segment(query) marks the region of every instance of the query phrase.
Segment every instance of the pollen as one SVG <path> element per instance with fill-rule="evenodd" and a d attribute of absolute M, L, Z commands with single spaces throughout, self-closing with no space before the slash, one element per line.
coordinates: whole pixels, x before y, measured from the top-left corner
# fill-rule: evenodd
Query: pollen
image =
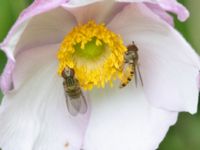
<path fill-rule="evenodd" d="M 80 24 L 74 27 L 71 32 L 68 33 L 62 42 L 57 54 L 57 56 L 59 63 L 58 70 L 58 74 L 61 75 L 65 67 L 68 67 L 74 69 L 76 78 L 79 82 L 81 87 L 86 90 L 91 90 L 93 87 L 104 88 L 108 82 L 112 87 L 114 80 L 122 78 L 122 68 L 124 61 L 124 54 L 127 50 L 120 35 L 116 34 L 110 30 L 103 24 L 98 24 L 94 21 L 90 21 L 85 24 Z"/>

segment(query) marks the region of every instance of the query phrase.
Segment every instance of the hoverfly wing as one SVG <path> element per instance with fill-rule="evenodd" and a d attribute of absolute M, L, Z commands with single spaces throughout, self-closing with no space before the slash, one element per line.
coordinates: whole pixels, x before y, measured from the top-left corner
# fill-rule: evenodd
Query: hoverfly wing
<path fill-rule="evenodd" d="M 143 86 L 143 82 L 142 77 L 139 66 L 137 63 L 136 66 L 134 68 L 135 76 L 134 74 L 135 80 L 136 88 L 138 84 L 138 78 L 140 80 L 141 86 Z"/>
<path fill-rule="evenodd" d="M 138 83 L 137 70 L 135 65 L 133 68 L 134 72 L 134 76 L 135 82 L 136 88 L 138 84 Z"/>
<path fill-rule="evenodd" d="M 81 90 L 80 101 L 81 105 L 80 109 L 80 113 L 84 114 L 85 113 L 87 112 L 88 107 L 86 99 L 82 91 Z"/>
<path fill-rule="evenodd" d="M 77 109 L 77 105 L 76 107 L 74 103 L 75 101 L 76 100 L 72 100 L 67 94 L 68 93 L 65 93 L 66 101 L 67 108 L 69 113 L 73 116 L 76 116 L 78 114 L 79 110 Z"/>
<path fill-rule="evenodd" d="M 71 115 L 75 116 L 79 113 L 83 113 L 82 114 L 86 113 L 88 108 L 86 99 L 85 98 L 85 97 L 81 91 L 81 95 L 80 96 L 76 98 L 72 98 L 67 95 L 66 96 L 66 102 L 68 110 Z"/>

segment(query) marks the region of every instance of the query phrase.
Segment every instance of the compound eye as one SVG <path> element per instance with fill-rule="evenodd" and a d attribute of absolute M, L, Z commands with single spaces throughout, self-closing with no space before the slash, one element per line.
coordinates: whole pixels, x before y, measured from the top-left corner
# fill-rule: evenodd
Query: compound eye
<path fill-rule="evenodd" d="M 62 77 L 65 78 L 67 77 L 65 72 L 65 68 L 62 72 Z"/>
<path fill-rule="evenodd" d="M 66 78 L 70 77 L 74 77 L 75 72 L 74 71 L 73 69 L 67 67 L 67 68 L 64 69 L 62 73 L 62 77 L 66 79 Z"/>
<path fill-rule="evenodd" d="M 70 69 L 70 75 L 73 76 L 74 76 L 75 72 L 73 69 Z"/>
<path fill-rule="evenodd" d="M 62 73 L 62 77 L 65 78 L 69 77 L 71 73 L 70 74 L 70 69 L 69 68 L 65 68 Z"/>

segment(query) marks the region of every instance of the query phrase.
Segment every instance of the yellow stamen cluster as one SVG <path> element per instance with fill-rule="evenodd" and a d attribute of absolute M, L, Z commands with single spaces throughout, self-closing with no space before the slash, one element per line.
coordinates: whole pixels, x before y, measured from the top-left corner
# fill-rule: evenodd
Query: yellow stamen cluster
<path fill-rule="evenodd" d="M 112 82 L 116 79 L 122 76 L 122 68 L 124 60 L 124 54 L 127 49 L 124 45 L 122 40 L 120 36 L 107 29 L 104 24 L 97 24 L 93 21 L 89 21 L 87 24 L 75 26 L 72 31 L 65 37 L 61 45 L 57 55 L 59 61 L 59 65 L 58 72 L 61 75 L 65 67 L 69 67 L 75 70 L 75 77 L 79 80 L 80 86 L 86 90 L 91 89 L 95 86 L 98 87 L 103 87 L 109 82 L 112 86 Z"/>

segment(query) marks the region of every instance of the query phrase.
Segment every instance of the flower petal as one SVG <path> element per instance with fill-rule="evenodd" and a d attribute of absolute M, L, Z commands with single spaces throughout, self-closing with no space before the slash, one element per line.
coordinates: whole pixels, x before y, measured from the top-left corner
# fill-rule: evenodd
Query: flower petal
<path fill-rule="evenodd" d="M 4 150 L 11 150 L 15 149 L 20 150 L 53 150 L 57 149 L 62 150 L 68 149 L 71 150 L 80 149 L 88 119 L 88 114 L 73 117 L 68 113 L 65 102 L 65 98 L 62 83 L 62 79 L 57 74 L 56 51 L 59 45 L 41 47 L 26 51 L 17 56 L 16 61 L 16 66 L 14 72 L 14 83 L 16 87 L 14 90 L 5 95 L 3 102 L 0 108 L 0 147 Z"/>
<path fill-rule="evenodd" d="M 4 69 L 3 73 L 0 77 L 0 89 L 5 93 L 13 88 L 12 81 L 12 72 L 14 68 L 15 64 L 13 61 L 14 60 L 8 59 L 7 63 Z"/>
<path fill-rule="evenodd" d="M 70 1 L 69 2 L 62 5 L 64 8 L 70 12 L 75 16 L 78 23 L 86 23 L 91 20 L 94 20 L 99 23 L 106 23 L 117 13 L 123 8 L 124 4 L 120 3 L 117 3 L 113 0 L 106 0 L 108 1 L 102 0 L 87 0 L 82 1 L 78 0 L 79 1 L 72 1 L 74 0 Z"/>
<path fill-rule="evenodd" d="M 88 5 L 94 3 L 99 2 L 104 0 L 69 0 L 67 5 L 70 7 L 80 7 Z"/>
<path fill-rule="evenodd" d="M 144 89 L 147 97 L 150 102 L 156 106 L 170 110 L 175 111 L 188 111 L 192 113 L 195 113 L 197 109 L 198 95 L 197 77 L 199 73 L 200 67 L 199 57 L 197 55 L 188 43 L 184 40 L 182 36 L 169 25 L 162 20 L 148 9 L 145 5 L 139 4 L 133 4 L 128 6 L 119 14 L 114 18 L 112 22 L 109 26 L 112 30 L 122 35 L 127 44 L 130 44 L 133 40 L 139 48 L 139 61 L 142 75 L 144 83 Z"/>
<path fill-rule="evenodd" d="M 13 53 L 18 43 L 21 36 L 29 22 L 33 17 L 38 15 L 49 11 L 53 9 L 58 7 L 61 4 L 66 2 L 66 0 L 48 1 L 50 0 L 35 0 L 30 6 L 21 13 L 18 19 L 14 25 L 11 29 L 7 36 L 4 40 L 0 45 L 0 48 L 4 50 L 7 55 L 10 59 L 14 60 L 14 56 Z"/>
<path fill-rule="evenodd" d="M 10 60 L 7 66 L 10 66 L 10 61 L 12 61 L 14 66 L 15 56 L 16 55 L 21 51 L 40 46 L 48 44 L 51 44 L 60 43 L 65 35 L 69 32 L 76 22 L 72 15 L 68 12 L 62 8 L 57 8 L 52 10 L 33 17 L 31 18 L 26 19 L 26 21 L 19 20 L 10 32 L 8 36 L 4 41 L 1 46 L 1 47 L 5 52 Z M 11 75 L 12 74 L 12 70 L 14 67 L 9 67 L 7 68 L 6 68 L 1 78 L 0 83 L 1 87 L 4 92 L 6 92 L 11 89 L 10 88 L 11 78 L 8 79 L 10 80 L 4 80 L 9 78 L 4 75 L 8 75 L 7 74 L 8 71 Z M 40 10 L 40 6 L 35 13 Z M 33 15 L 32 13 L 27 16 L 29 16 Z"/>
<path fill-rule="evenodd" d="M 178 19 L 181 21 L 185 21 L 189 16 L 189 13 L 187 9 L 181 4 L 175 0 L 159 0 L 161 1 L 157 3 L 165 10 L 173 13 L 174 13 L 178 15 Z"/>
<path fill-rule="evenodd" d="M 171 12 L 177 14 L 180 21 L 184 21 L 189 17 L 189 13 L 187 9 L 181 4 L 175 0 L 118 0 L 116 1 L 125 2 L 147 2 L 147 4 L 150 3 L 150 4 L 154 4 L 160 7 L 165 11 Z M 161 11 L 157 12 L 159 11 L 155 12 L 160 16 L 161 14 L 162 16 L 164 12 Z"/>
<path fill-rule="evenodd" d="M 90 97 L 93 101 L 91 107 L 91 116 L 86 134 L 84 148 L 87 150 L 148 150 L 152 150 L 156 149 L 164 137 L 169 127 L 175 123 L 177 118 L 177 112 L 171 112 L 156 108 L 150 105 L 146 99 L 143 90 L 139 87 L 135 88 L 135 86 L 132 82 L 131 85 L 127 85 L 127 87 L 120 89 L 116 87 L 112 89 L 104 89 L 100 90 L 92 91 Z"/>
<path fill-rule="evenodd" d="M 21 50 L 25 49 L 29 49 L 35 47 L 48 44 L 52 44 L 61 42 L 63 38 L 75 24 L 75 20 L 71 14 L 65 10 L 61 8 L 57 8 L 52 10 L 33 17 L 27 18 L 23 23 L 20 19 L 11 31 L 11 32 L 2 44 L 1 47 L 6 53 L 9 56 L 13 59 L 14 59 L 14 55 Z"/>
<path fill-rule="evenodd" d="M 171 15 L 160 7 L 159 5 L 150 3 L 146 3 L 146 6 L 151 9 L 154 13 L 161 17 L 161 18 L 167 22 L 171 25 L 174 26 L 174 23 L 173 16 Z"/>
<path fill-rule="evenodd" d="M 99 19 L 99 17 L 104 18 L 106 17 L 102 17 L 102 13 L 106 14 L 105 11 L 105 7 L 109 6 L 111 4 L 108 3 L 116 1 L 117 2 L 126 2 L 143 3 L 147 5 L 152 11 L 170 24 L 173 25 L 173 16 L 167 13 L 170 12 L 177 14 L 179 20 L 184 21 L 189 17 L 189 13 L 187 9 L 181 4 L 179 3 L 175 0 L 161 0 L 157 1 L 153 0 L 109 0 L 79 0 L 73 1 L 75 0 L 69 0 L 69 2 L 63 6 L 73 13 L 76 17 L 78 21 L 78 22 L 85 23 L 89 20 L 93 19 L 102 21 L 104 19 Z M 97 3 L 95 2 L 101 2 L 107 4 L 103 6 L 103 9 L 99 7 L 101 6 Z M 74 8 L 77 7 L 76 9 L 70 10 L 70 8 Z M 94 5 L 92 5 L 96 3 L 96 6 Z M 95 7 L 91 7 L 91 6 L 95 6 Z M 118 4 L 119 6 L 119 3 L 115 3 Z M 123 8 L 122 6 L 121 9 Z"/>

